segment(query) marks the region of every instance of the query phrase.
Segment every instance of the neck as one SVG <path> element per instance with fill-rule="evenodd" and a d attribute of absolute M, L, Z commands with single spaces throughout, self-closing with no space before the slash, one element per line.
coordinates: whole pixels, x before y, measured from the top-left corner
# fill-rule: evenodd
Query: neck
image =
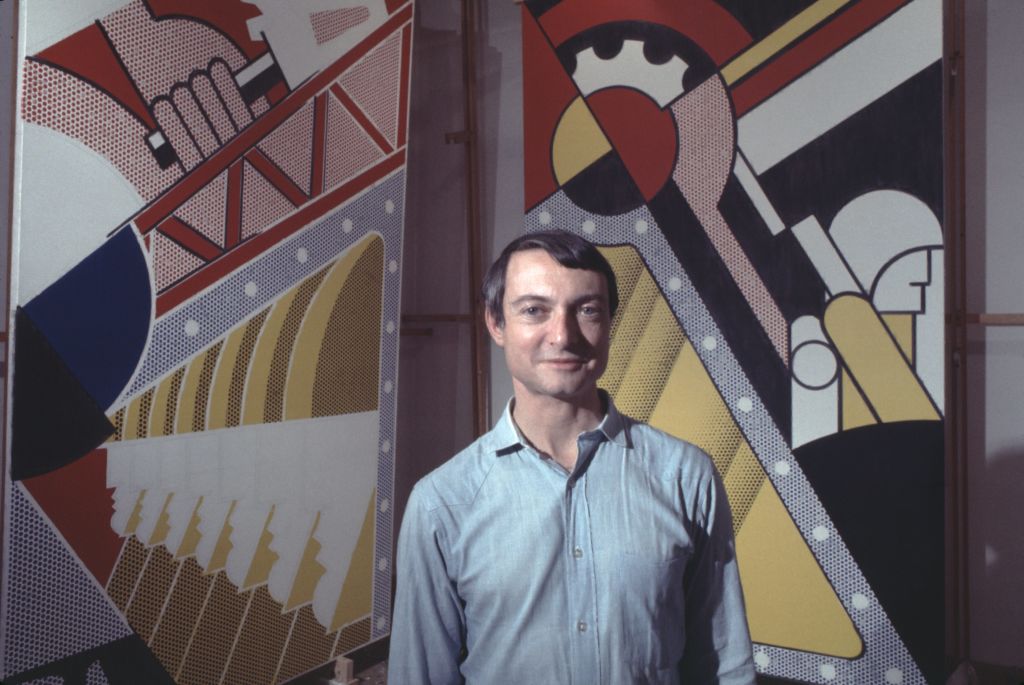
<path fill-rule="evenodd" d="M 534 448 L 553 459 L 569 472 L 574 468 L 578 457 L 577 437 L 580 433 L 597 428 L 603 417 L 602 402 L 596 389 L 582 402 L 566 401 L 548 397 L 536 397 L 517 390 L 513 418 L 520 431 Z"/>

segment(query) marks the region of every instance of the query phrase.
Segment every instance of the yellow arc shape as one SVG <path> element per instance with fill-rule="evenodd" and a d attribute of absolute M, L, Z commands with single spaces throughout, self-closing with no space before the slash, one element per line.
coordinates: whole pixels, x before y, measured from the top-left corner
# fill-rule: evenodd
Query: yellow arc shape
<path fill-rule="evenodd" d="M 247 326 L 243 325 L 232 331 L 224 341 L 212 383 L 207 418 L 207 425 L 210 430 L 227 427 L 227 417 L 232 379 Z"/>
<path fill-rule="evenodd" d="M 940 412 L 931 400 L 890 332 L 871 304 L 864 297 L 848 294 L 836 298 L 827 306 L 823 319 L 825 331 L 838 352 L 844 365 L 881 421 L 940 420 Z"/>
<path fill-rule="evenodd" d="M 313 393 L 321 347 L 338 296 L 359 260 L 374 242 L 383 239 L 371 234 L 355 245 L 337 261 L 326 276 L 307 310 L 293 348 L 291 365 L 286 383 L 284 416 L 286 420 L 311 418 L 313 414 Z"/>
<path fill-rule="evenodd" d="M 264 408 L 266 404 L 273 356 L 278 340 L 282 332 L 287 315 L 298 295 L 301 287 L 297 286 L 288 291 L 274 306 L 265 323 L 253 355 L 249 373 L 250 375 L 246 388 L 242 423 L 248 425 L 264 423 Z"/>
<path fill-rule="evenodd" d="M 596 120 L 582 97 L 577 97 L 566 109 L 555 130 L 552 148 L 552 158 L 555 177 L 560 184 L 566 183 L 613 148 L 601 130 Z"/>

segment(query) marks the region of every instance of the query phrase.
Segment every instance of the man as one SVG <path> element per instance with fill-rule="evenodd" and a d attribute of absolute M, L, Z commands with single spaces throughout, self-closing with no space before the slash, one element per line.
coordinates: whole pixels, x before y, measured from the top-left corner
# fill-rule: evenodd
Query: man
<path fill-rule="evenodd" d="M 735 559 L 730 511 L 711 460 L 697 448 L 618 413 L 608 395 L 596 386 L 607 362 L 611 321 L 617 306 L 616 276 L 595 246 L 567 232 L 528 233 L 507 246 L 484 280 L 487 330 L 505 355 L 515 394 L 494 429 L 419 482 L 410 496 L 398 544 L 397 589 L 391 639 L 389 682 L 398 685 L 413 683 L 575 683 L 583 685 L 636 683 L 753 684 L 751 649 Z"/>

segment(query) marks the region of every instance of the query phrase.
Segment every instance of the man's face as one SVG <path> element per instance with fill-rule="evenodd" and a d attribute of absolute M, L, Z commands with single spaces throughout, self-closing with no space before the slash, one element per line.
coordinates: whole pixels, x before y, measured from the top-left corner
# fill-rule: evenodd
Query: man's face
<path fill-rule="evenodd" d="M 503 348 L 517 398 L 548 397 L 578 403 L 589 401 L 596 389 L 596 384 L 607 364 L 610 329 L 607 282 L 600 272 L 565 268 L 541 249 L 513 253 L 507 266 L 505 292 L 502 304 L 505 322 L 500 328 L 490 314 L 486 317 L 489 331 L 497 344 Z"/>

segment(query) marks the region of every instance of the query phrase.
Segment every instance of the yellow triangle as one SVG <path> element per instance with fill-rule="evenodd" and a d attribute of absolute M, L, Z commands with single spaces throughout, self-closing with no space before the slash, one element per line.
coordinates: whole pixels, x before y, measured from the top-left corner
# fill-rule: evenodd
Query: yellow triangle
<path fill-rule="evenodd" d="M 736 539 L 737 554 L 746 602 L 748 622 L 753 640 L 759 643 L 845 658 L 854 658 L 862 654 L 863 644 L 851 620 L 830 585 L 824 579 L 820 568 L 771 483 L 765 481 Z"/>
<path fill-rule="evenodd" d="M 237 501 L 232 501 L 223 523 L 212 554 L 210 562 L 206 570 L 206 574 L 212 574 L 224 568 L 226 564 L 227 558 L 233 546 L 230 540 L 233 527 L 230 522 L 231 518 L 237 505 Z"/>
<path fill-rule="evenodd" d="M 375 489 L 371 493 L 362 527 L 339 598 L 330 630 L 334 631 L 370 613 L 372 609 L 372 601 L 375 519 Z"/>
<path fill-rule="evenodd" d="M 276 510 L 275 504 L 268 514 L 243 585 L 243 589 L 267 582 L 271 569 L 280 556 L 269 547 L 274 537 L 270 531 L 269 526 Z"/>
<path fill-rule="evenodd" d="M 181 543 L 175 555 L 177 559 L 182 559 L 191 556 L 195 554 L 201 537 L 199 526 L 201 520 L 199 514 L 200 509 L 204 501 L 204 497 L 200 496 L 195 506 Z"/>
<path fill-rule="evenodd" d="M 321 547 L 315 536 L 322 515 L 318 512 L 310 531 L 308 540 L 298 567 L 290 595 L 283 610 L 290 611 L 300 606 L 312 602 L 316 586 L 327 570 L 316 559 Z"/>

